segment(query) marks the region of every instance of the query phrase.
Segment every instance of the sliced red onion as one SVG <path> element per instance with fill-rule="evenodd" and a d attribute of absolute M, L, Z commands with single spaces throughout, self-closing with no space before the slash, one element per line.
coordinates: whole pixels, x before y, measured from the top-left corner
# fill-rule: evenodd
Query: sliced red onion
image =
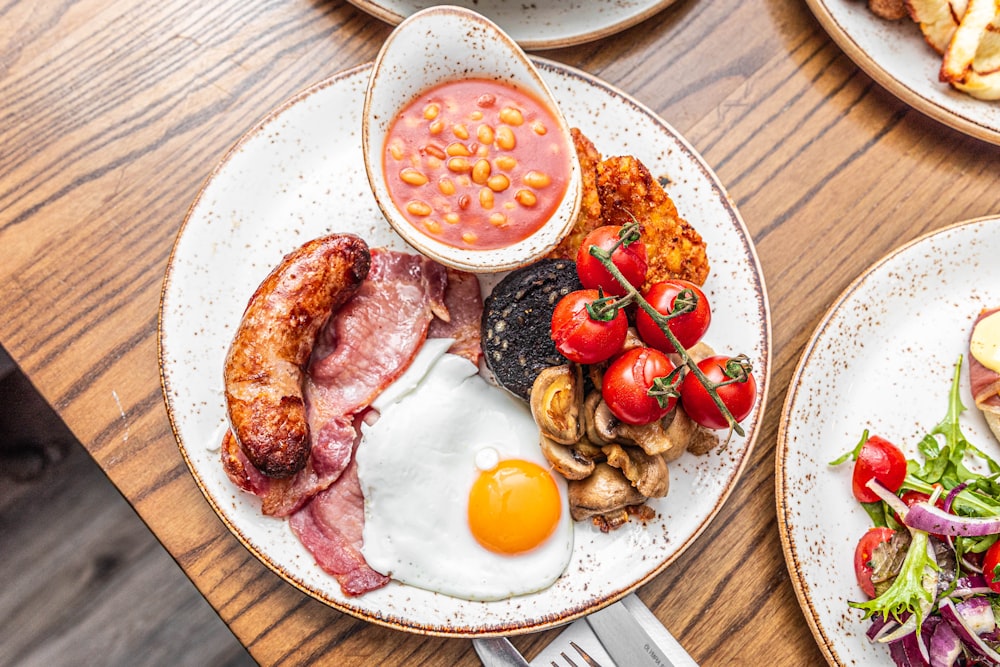
<path fill-rule="evenodd" d="M 967 554 L 963 554 L 961 558 L 961 564 L 966 571 L 975 572 L 981 572 L 981 568 L 967 558 Z M 951 551 L 957 554 L 957 550 L 955 546 L 953 536 L 947 535 L 943 536 L 945 542 Z"/>
<path fill-rule="evenodd" d="M 867 488 L 873 491 L 882 500 L 888 504 L 890 508 L 896 512 L 901 517 L 905 517 L 908 512 L 908 506 L 893 492 L 876 479 L 872 478 L 866 484 Z"/>
<path fill-rule="evenodd" d="M 963 554 L 961 560 L 964 570 L 967 571 L 982 574 L 982 568 L 978 565 L 967 558 L 967 554 Z M 955 548 L 951 536 L 946 539 L 954 552 Z M 984 593 L 989 591 L 980 591 Z"/>
<path fill-rule="evenodd" d="M 947 495 L 943 504 L 943 508 L 945 511 L 950 513 L 954 499 L 959 493 L 967 487 L 967 482 L 962 482 L 949 491 L 948 495 Z"/>
<path fill-rule="evenodd" d="M 924 642 L 915 632 L 901 639 L 908 664 L 917 667 L 930 667 L 930 657 L 928 649 Z"/>
<path fill-rule="evenodd" d="M 942 617 L 949 622 L 962 641 L 971 650 L 978 654 L 988 658 L 1000 665 L 1000 655 L 990 647 L 973 631 L 968 627 L 952 601 L 948 598 L 943 598 L 939 604 L 939 608 Z"/>
<path fill-rule="evenodd" d="M 949 513 L 927 502 L 918 502 L 910 506 L 903 518 L 904 524 L 910 527 L 930 533 L 954 536 L 973 537 L 990 535 L 1000 533 L 1000 517 L 963 517 Z"/>
<path fill-rule="evenodd" d="M 989 587 L 983 574 L 975 574 L 964 577 L 958 579 L 952 594 L 964 598 L 974 595 L 989 594 L 993 592 Z"/>
<path fill-rule="evenodd" d="M 873 615 L 871 619 L 871 624 L 866 632 L 867 638 L 873 643 L 879 641 L 884 635 L 901 625 L 894 619 L 888 618 L 884 615 Z"/>
<path fill-rule="evenodd" d="M 984 597 L 975 597 L 959 602 L 955 606 L 957 611 L 961 616 L 966 627 L 971 631 L 978 635 L 991 632 L 996 629 L 996 621 L 990 601 Z"/>
<path fill-rule="evenodd" d="M 889 644 L 889 653 L 896 667 L 910 667 L 910 664 L 906 656 L 902 641 L 897 641 Z"/>
<path fill-rule="evenodd" d="M 930 638 L 929 654 L 931 667 L 952 667 L 962 652 L 962 642 L 950 623 L 939 623 Z"/>
<path fill-rule="evenodd" d="M 889 644 L 890 655 L 898 667 L 930 667 L 929 656 L 925 657 L 927 650 L 922 641 L 917 638 L 916 634 L 909 634 L 903 638 L 895 641 Z"/>
<path fill-rule="evenodd" d="M 895 628 L 885 632 L 879 637 L 877 641 L 884 643 L 894 642 L 911 635 L 915 635 L 917 628 L 917 619 L 915 615 L 911 615 Z M 925 614 L 931 608 L 928 604 L 925 609 Z"/>

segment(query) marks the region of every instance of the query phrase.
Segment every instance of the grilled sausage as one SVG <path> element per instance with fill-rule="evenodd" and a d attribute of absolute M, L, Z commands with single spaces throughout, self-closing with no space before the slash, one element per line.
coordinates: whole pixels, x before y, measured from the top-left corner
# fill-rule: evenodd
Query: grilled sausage
<path fill-rule="evenodd" d="M 227 354 L 224 375 L 228 414 L 233 433 L 250 462 L 268 477 L 289 477 L 305 466 L 310 452 L 309 430 L 303 393 L 304 377 L 318 333 L 333 313 L 355 293 L 370 269 L 370 254 L 367 244 L 359 237 L 347 234 L 335 234 L 311 241 L 286 256 L 261 284 L 251 298 Z"/>

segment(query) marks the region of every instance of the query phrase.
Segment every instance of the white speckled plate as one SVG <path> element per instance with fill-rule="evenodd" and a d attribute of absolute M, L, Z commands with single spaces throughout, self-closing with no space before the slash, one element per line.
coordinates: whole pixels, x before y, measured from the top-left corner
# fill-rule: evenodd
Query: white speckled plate
<path fill-rule="evenodd" d="M 807 0 L 807 4 L 833 39 L 857 65 L 880 84 L 904 102 L 925 114 L 964 133 L 995 144 L 1000 144 L 1000 102 L 981 101 L 955 90 L 938 80 L 942 59 L 924 40 L 918 24 L 906 18 L 896 22 L 887 22 L 871 13 L 865 0 Z"/>
<path fill-rule="evenodd" d="M 162 380 L 166 404 L 179 446 L 200 488 L 224 522 L 251 552 L 286 580 L 331 606 L 369 621 L 414 632 L 457 636 L 488 635 L 537 630 L 563 623 L 620 598 L 657 575 L 691 544 L 722 507 L 748 460 L 766 402 L 771 330 L 765 286 L 751 237 L 718 180 L 693 149 L 665 122 L 624 94 L 576 70 L 539 59 L 538 66 L 569 121 L 583 130 L 604 154 L 635 154 L 658 176 L 670 178 L 669 190 L 680 212 L 705 236 L 713 269 L 705 289 L 713 304 L 713 323 L 706 340 L 721 351 L 744 352 L 754 360 L 759 386 L 757 408 L 744 422 L 747 438 L 734 437 L 728 448 L 699 458 L 688 454 L 671 467 L 671 494 L 654 505 L 660 515 L 646 527 L 635 524 L 605 535 L 585 523 L 576 525 L 574 553 L 568 570 L 555 585 L 539 593 L 498 602 L 468 602 L 394 583 L 358 598 L 345 598 L 335 580 L 321 571 L 282 520 L 261 516 L 258 500 L 235 489 L 221 469 L 218 446 L 226 427 L 222 378 L 224 354 L 250 294 L 283 255 L 309 239 L 338 230 L 360 233 L 371 244 L 407 248 L 380 215 L 366 179 L 361 152 L 361 112 L 370 66 L 352 69 L 316 85 L 280 107 L 244 136 L 215 169 L 191 208 L 177 239 L 166 274 L 161 305 L 159 339 Z"/>
<path fill-rule="evenodd" d="M 496 22 L 526 50 L 554 49 L 597 40 L 619 32 L 639 23 L 678 1 L 676 0 L 536 0 L 532 2 L 521 2 L 513 0 L 457 0 L 445 4 L 460 6 L 475 10 Z M 392 25 L 400 23 L 403 19 L 420 10 L 440 4 L 423 0 L 349 0 L 356 7 Z"/>
<path fill-rule="evenodd" d="M 833 468 L 827 464 L 856 445 L 865 428 L 897 444 L 909 458 L 916 457 L 916 443 L 944 417 L 953 370 L 960 355 L 967 356 L 971 324 L 982 307 L 1000 305 L 1000 217 L 990 217 L 954 225 L 922 237 L 890 253 L 853 282 L 831 307 L 808 342 L 790 385 L 780 422 L 776 459 L 776 495 L 779 525 L 787 564 L 798 598 L 817 642 L 832 665 L 894 665 L 885 646 L 872 646 L 864 634 L 868 626 L 861 613 L 847 606 L 848 601 L 866 599 L 854 580 L 853 555 L 858 539 L 872 523 L 852 495 L 850 463 Z M 992 437 L 978 410 L 972 408 L 961 417 L 965 436 L 995 457 L 1000 456 L 1000 446 Z M 973 406 L 964 361 L 962 397 L 966 407 Z"/>

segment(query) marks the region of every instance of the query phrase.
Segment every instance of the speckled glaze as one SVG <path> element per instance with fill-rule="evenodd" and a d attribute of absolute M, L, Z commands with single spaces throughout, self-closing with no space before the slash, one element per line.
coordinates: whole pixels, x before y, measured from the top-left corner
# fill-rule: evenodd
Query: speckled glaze
<path fill-rule="evenodd" d="M 938 80 L 942 59 L 925 41 L 918 25 L 907 18 L 896 22 L 885 21 L 872 14 L 866 3 L 855 0 L 807 0 L 807 4 L 833 39 L 859 67 L 898 98 L 925 114 L 964 133 L 1000 145 L 1000 102 L 980 101 L 956 90 Z"/>
<path fill-rule="evenodd" d="M 219 443 L 226 428 L 222 374 L 224 355 L 251 293 L 282 256 L 308 239 L 334 231 L 356 232 L 375 246 L 407 247 L 380 215 L 361 165 L 361 111 L 370 65 L 343 72 L 292 99 L 247 133 L 217 166 L 193 204 L 179 234 L 169 262 L 162 295 L 159 337 L 162 383 L 169 416 L 182 453 L 204 495 L 228 527 L 255 556 L 290 583 L 339 610 L 371 622 L 416 633 L 453 636 L 497 635 L 538 630 L 562 624 L 621 598 L 672 564 L 707 526 L 728 497 L 749 458 L 766 403 L 770 372 L 771 325 L 764 281 L 751 237 L 717 178 L 696 153 L 669 125 L 626 95 L 585 74 L 548 61 L 535 61 L 567 118 L 608 154 L 635 154 L 659 177 L 666 178 L 678 209 L 705 237 L 713 269 L 704 289 L 713 303 L 713 323 L 707 339 L 716 349 L 749 354 L 759 381 L 757 406 L 744 423 L 746 438 L 734 437 L 727 448 L 699 457 L 687 454 L 671 466 L 671 494 L 653 504 L 658 516 L 647 526 L 631 525 L 606 535 L 584 523 L 576 525 L 574 551 L 568 570 L 552 587 L 539 593 L 497 602 L 468 602 L 394 583 L 359 598 L 345 598 L 334 579 L 322 572 L 291 532 L 286 521 L 261 516 L 259 501 L 233 487 L 220 465 Z"/>
<path fill-rule="evenodd" d="M 548 0 L 526 3 L 509 0 L 456 0 L 450 4 L 476 10 L 494 21 L 526 50 L 535 50 L 560 48 L 604 38 L 637 24 L 674 4 L 677 0 Z M 350 0 L 355 6 L 392 25 L 396 25 L 410 15 L 437 4 L 426 0 Z"/>
<path fill-rule="evenodd" d="M 851 487 L 852 464 L 831 467 L 827 464 L 855 446 L 866 429 L 897 444 L 910 459 L 917 455 L 917 442 L 944 417 L 953 370 L 960 356 L 967 357 L 971 324 L 982 307 L 1000 305 L 1000 216 L 961 223 L 920 238 L 892 252 L 855 280 L 833 304 L 807 344 L 792 380 L 781 417 L 776 456 L 776 496 L 780 530 L 788 568 L 801 605 L 819 646 L 832 665 L 894 665 L 885 646 L 871 644 L 864 635 L 868 625 L 859 611 L 847 607 L 848 601 L 866 599 L 854 580 L 853 555 L 857 541 L 872 522 L 853 497 Z M 962 415 L 963 432 L 975 444 L 995 458 L 1000 456 L 1000 444 L 993 439 L 979 411 L 972 408 Z M 967 364 L 963 361 L 962 399 L 967 408 L 973 405 L 967 378 Z"/>
<path fill-rule="evenodd" d="M 579 211 L 582 185 L 581 172 L 567 124 L 547 85 L 532 63 L 516 43 L 493 23 L 478 13 L 458 7 L 440 6 L 418 12 L 404 21 L 390 34 L 376 58 L 365 97 L 362 115 L 362 149 L 366 171 L 376 200 L 391 227 L 412 247 L 439 262 L 457 269 L 479 273 L 489 273 L 513 269 L 539 259 L 552 249 L 569 231 Z M 441 83 L 463 78 L 485 78 L 527 90 L 552 110 L 559 127 L 552 130 L 561 133 L 570 158 L 569 181 L 564 195 L 553 215 L 540 229 L 521 241 L 503 248 L 484 250 L 458 248 L 441 242 L 419 231 L 398 209 L 391 199 L 385 179 L 382 159 L 387 135 L 394 119 L 410 101 L 424 91 Z"/>

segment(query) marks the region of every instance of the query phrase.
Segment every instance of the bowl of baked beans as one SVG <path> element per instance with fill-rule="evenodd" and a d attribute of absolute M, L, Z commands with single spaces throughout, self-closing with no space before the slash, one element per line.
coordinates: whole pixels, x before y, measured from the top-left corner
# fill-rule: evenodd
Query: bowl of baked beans
<path fill-rule="evenodd" d="M 375 60 L 365 97 L 362 138 L 365 166 L 378 206 L 393 229 L 414 249 L 450 267 L 478 273 L 512 270 L 544 256 L 568 233 L 580 209 L 581 171 L 567 123 L 541 75 L 517 43 L 492 22 L 476 12 L 453 6 L 437 6 L 412 14 L 392 32 Z"/>

